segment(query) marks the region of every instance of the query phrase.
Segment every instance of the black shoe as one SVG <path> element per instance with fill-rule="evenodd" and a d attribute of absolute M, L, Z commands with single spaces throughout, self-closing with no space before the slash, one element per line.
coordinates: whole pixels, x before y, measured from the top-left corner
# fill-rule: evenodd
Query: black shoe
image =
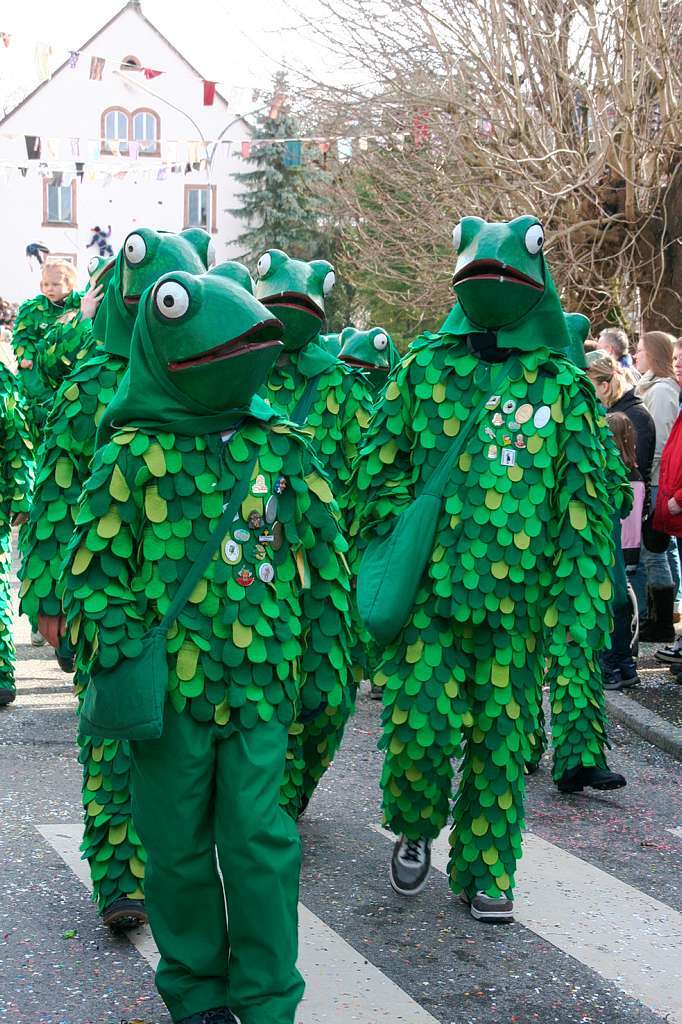
<path fill-rule="evenodd" d="M 565 773 L 557 784 L 560 793 L 573 793 L 582 792 L 585 787 L 601 790 L 610 790 L 622 788 L 626 785 L 626 779 L 621 774 L 613 772 L 606 768 L 579 765 Z"/>
<path fill-rule="evenodd" d="M 216 1008 L 196 1013 L 179 1021 L 178 1024 L 238 1024 L 237 1020 L 228 1008 L 225 1007 L 221 1008 Z"/>
<path fill-rule="evenodd" d="M 102 922 L 114 931 L 125 931 L 146 924 L 148 919 L 143 900 L 135 899 L 129 899 L 125 897 L 118 897 L 103 910 L 102 915 Z"/>
<path fill-rule="evenodd" d="M 370 695 L 370 699 L 375 700 L 382 700 L 383 693 L 382 688 L 371 682 Z"/>
<path fill-rule="evenodd" d="M 6 706 L 10 704 L 15 701 L 16 695 L 16 691 L 12 688 L 0 688 L 0 706 Z"/>
<path fill-rule="evenodd" d="M 406 896 L 415 896 L 423 889 L 427 879 L 430 867 L 430 840 L 426 839 L 411 840 L 403 836 L 395 843 L 390 868 L 390 883 L 396 893 Z"/>
<path fill-rule="evenodd" d="M 535 762 L 525 763 L 525 772 L 526 776 L 531 776 L 538 772 L 540 766 L 540 762 L 539 761 Z"/>

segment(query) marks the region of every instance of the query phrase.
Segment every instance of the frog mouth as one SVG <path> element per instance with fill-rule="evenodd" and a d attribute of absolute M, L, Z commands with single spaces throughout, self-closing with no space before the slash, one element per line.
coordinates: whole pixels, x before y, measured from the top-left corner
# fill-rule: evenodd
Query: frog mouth
<path fill-rule="evenodd" d="M 321 321 L 324 321 L 325 315 L 322 309 L 311 299 L 305 294 L 293 292 L 285 292 L 258 300 L 268 308 L 276 309 L 281 308 L 288 308 L 305 312 L 311 314 Z"/>
<path fill-rule="evenodd" d="M 361 360 L 348 356 L 340 356 L 339 358 L 347 365 L 356 368 L 387 373 L 389 372 L 389 367 L 386 365 L 376 364 Z"/>
<path fill-rule="evenodd" d="M 124 304 L 128 307 L 137 308 L 139 304 L 141 295 L 134 295 L 124 296 L 123 299 Z"/>
<path fill-rule="evenodd" d="M 541 292 L 545 290 L 543 284 L 511 266 L 504 264 L 496 260 L 484 259 L 472 261 L 454 275 L 452 284 L 456 286 L 469 281 L 489 280 L 503 282 L 508 282 L 531 288 Z"/>
<path fill-rule="evenodd" d="M 107 273 L 113 270 L 116 262 L 115 256 L 114 258 L 102 266 L 97 273 L 93 280 L 95 287 Z M 139 295 L 137 298 L 139 303 Z"/>
<path fill-rule="evenodd" d="M 214 347 L 197 356 L 193 356 L 186 359 L 169 361 L 167 365 L 170 372 L 175 372 L 199 366 L 207 365 L 268 348 L 282 347 L 281 337 L 283 326 L 279 320 L 273 318 L 257 325 L 235 338 Z"/>

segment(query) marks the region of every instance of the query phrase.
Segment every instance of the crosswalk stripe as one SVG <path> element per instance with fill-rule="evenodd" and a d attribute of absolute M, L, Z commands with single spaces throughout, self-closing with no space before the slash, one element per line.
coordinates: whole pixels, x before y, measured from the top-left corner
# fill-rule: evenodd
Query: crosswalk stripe
<path fill-rule="evenodd" d="M 390 1021 L 394 1024 L 438 1024 L 437 1020 L 303 905 L 299 903 L 299 931 L 300 945 L 298 966 L 307 982 L 306 993 L 298 1013 L 297 1024 L 336 1024 L 340 1021 L 356 1024 L 379 1024 Z M 48 825 L 37 826 L 38 830 L 89 891 L 91 887 L 88 866 L 80 857 L 79 847 L 83 826 L 76 824 Z M 151 966 L 155 969 L 159 956 L 149 928 L 141 928 L 127 934 L 129 939 Z"/>
<path fill-rule="evenodd" d="M 515 920 L 612 982 L 623 991 L 665 1018 L 668 1024 L 682 1024 L 682 987 L 680 976 L 682 957 L 682 914 L 600 869 L 527 831 L 524 835 L 524 854 L 519 866 L 514 904 Z M 448 835 L 444 832 L 432 845 L 432 866 L 446 875 L 449 852 Z M 396 837 L 378 825 L 370 828 L 394 842 Z"/>

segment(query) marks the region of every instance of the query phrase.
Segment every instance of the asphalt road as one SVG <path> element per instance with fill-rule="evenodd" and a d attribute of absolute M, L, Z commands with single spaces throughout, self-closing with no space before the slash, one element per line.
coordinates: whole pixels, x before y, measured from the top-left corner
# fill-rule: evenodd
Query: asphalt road
<path fill-rule="evenodd" d="M 325 779 L 301 824 L 304 851 L 301 922 L 302 963 L 309 987 L 298 1024 L 376 1024 L 379 1020 L 412 1024 L 658 1024 L 682 1024 L 682 806 L 680 765 L 621 727 L 613 726 L 611 765 L 628 776 L 628 788 L 615 793 L 561 797 L 552 786 L 547 765 L 528 782 L 526 854 L 518 872 L 517 921 L 512 926 L 477 925 L 449 891 L 441 866 L 446 836 L 434 852 L 434 868 L 425 891 L 415 900 L 402 899 L 391 892 L 387 874 L 392 841 L 380 831 L 378 730 L 380 707 L 363 693 L 341 754 Z M 112 937 L 100 924 L 84 883 L 87 873 L 75 860 L 80 818 L 80 774 L 75 755 L 75 705 L 68 676 L 60 672 L 49 651 L 30 647 L 26 620 L 17 621 L 19 698 L 9 709 L 0 709 L 0 861 L 3 882 L 0 904 L 0 1024 L 118 1024 L 122 1021 L 166 1024 L 170 1021 L 153 985 L 154 945 L 144 931 L 129 939 Z"/>

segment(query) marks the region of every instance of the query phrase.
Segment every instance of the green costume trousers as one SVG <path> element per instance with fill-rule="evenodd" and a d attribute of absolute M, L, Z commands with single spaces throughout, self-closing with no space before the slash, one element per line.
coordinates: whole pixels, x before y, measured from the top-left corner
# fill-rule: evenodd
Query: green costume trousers
<path fill-rule="evenodd" d="M 433 619 L 432 641 L 422 640 L 418 649 L 387 663 L 381 746 L 386 750 L 382 782 L 386 822 L 395 833 L 414 838 L 435 838 L 449 820 L 452 794 L 453 759 L 463 755 L 460 786 L 454 803 L 449 873 L 454 893 L 484 891 L 493 897 L 513 891 L 516 863 L 521 854 L 525 763 L 530 756 L 531 740 L 537 721 L 537 701 L 544 664 L 543 652 L 535 645 L 538 633 L 519 634 Z"/>
<path fill-rule="evenodd" d="M 157 987 L 174 1021 L 210 1008 L 229 1006 L 244 1024 L 292 1024 L 305 986 L 296 968 L 300 843 L 294 822 L 277 804 L 287 744 L 287 729 L 275 720 L 247 729 L 201 722 L 167 707 L 162 739 L 131 743 L 133 817 L 147 852 L 146 902 L 151 928 L 161 955 L 156 977 Z"/>
<path fill-rule="evenodd" d="M 15 649 L 13 639 L 13 627 L 10 583 L 11 569 L 11 527 L 7 524 L 1 524 L 0 529 L 0 688 L 15 691 L 14 675 L 15 659 Z"/>
<path fill-rule="evenodd" d="M 89 737 L 79 735 L 79 761 L 83 767 L 82 796 L 84 815 L 84 834 L 81 850 L 89 864 L 93 886 L 93 897 L 101 912 L 119 898 L 143 901 L 146 855 L 132 820 L 130 786 L 130 751 L 128 742 L 117 740 L 94 740 Z M 80 701 L 89 676 L 78 670 L 74 680 Z"/>

